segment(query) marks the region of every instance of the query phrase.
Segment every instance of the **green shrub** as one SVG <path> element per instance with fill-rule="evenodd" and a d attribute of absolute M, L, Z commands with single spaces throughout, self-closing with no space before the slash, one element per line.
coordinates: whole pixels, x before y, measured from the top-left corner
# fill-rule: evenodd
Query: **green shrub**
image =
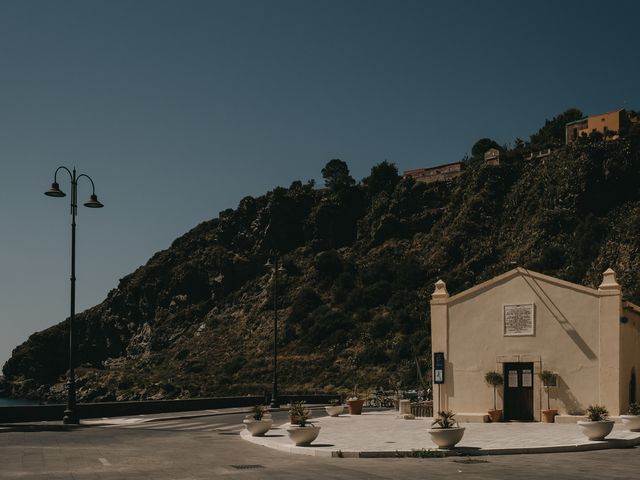
<path fill-rule="evenodd" d="M 366 347 L 359 358 L 363 364 L 371 364 L 375 365 L 382 364 L 388 362 L 389 358 L 384 349 L 378 344 L 371 344 Z"/>
<path fill-rule="evenodd" d="M 628 414 L 631 415 L 640 415 L 640 403 L 636 402 L 634 402 L 630 404 L 628 408 Z"/>
<path fill-rule="evenodd" d="M 333 278 L 343 271 L 342 259 L 336 250 L 327 250 L 316 255 L 314 262 L 315 269 L 321 278 Z"/>
<path fill-rule="evenodd" d="M 239 371 L 246 363 L 246 359 L 240 355 L 233 358 L 224 364 L 222 370 L 225 375 L 232 375 Z"/>
<path fill-rule="evenodd" d="M 306 322 L 305 343 L 312 345 L 327 345 L 344 343 L 349 338 L 349 333 L 354 327 L 352 320 L 344 315 L 343 313 L 323 306 L 315 310 L 308 318 Z"/>
<path fill-rule="evenodd" d="M 586 414 L 589 421 L 600 421 L 607 420 L 609 413 L 606 407 L 599 405 L 589 405 L 586 410 Z"/>
<path fill-rule="evenodd" d="M 184 367 L 185 372 L 190 373 L 199 373 L 205 370 L 206 366 L 205 362 L 201 360 L 195 360 L 190 362 Z"/>
<path fill-rule="evenodd" d="M 303 287 L 298 293 L 292 305 L 292 309 L 289 317 L 289 321 L 295 323 L 301 323 L 307 315 L 321 305 L 322 299 L 314 289 L 309 287 Z"/>
<path fill-rule="evenodd" d="M 379 314 L 374 317 L 370 331 L 373 338 L 376 339 L 381 339 L 386 337 L 393 328 L 393 322 L 392 318 L 388 315 L 381 315 Z"/>
<path fill-rule="evenodd" d="M 354 288 L 355 284 L 355 280 L 354 275 L 350 272 L 342 272 L 337 278 L 334 283 L 332 289 L 332 295 L 334 302 L 339 304 L 345 301 L 349 292 Z"/>

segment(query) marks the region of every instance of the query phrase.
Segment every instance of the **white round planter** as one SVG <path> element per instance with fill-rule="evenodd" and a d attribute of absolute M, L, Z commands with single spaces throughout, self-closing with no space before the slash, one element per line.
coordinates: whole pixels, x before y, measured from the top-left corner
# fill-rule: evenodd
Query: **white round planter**
<path fill-rule="evenodd" d="M 313 426 L 309 425 L 302 427 L 294 425 L 286 429 L 290 438 L 294 443 L 297 446 L 309 445 L 312 442 L 318 437 L 320 430 L 320 426 Z"/>
<path fill-rule="evenodd" d="M 256 420 L 251 418 L 245 418 L 243 421 L 247 430 L 249 431 L 252 436 L 258 436 L 263 435 L 272 427 L 273 421 L 271 418 L 264 418 L 260 420 Z"/>
<path fill-rule="evenodd" d="M 454 447 L 462 438 L 466 427 L 453 427 L 451 428 L 433 428 L 427 430 L 431 437 L 431 440 L 441 449 Z"/>
<path fill-rule="evenodd" d="M 640 432 L 640 415 L 621 415 L 620 417 L 624 426 L 633 432 Z"/>
<path fill-rule="evenodd" d="M 332 417 L 336 417 L 343 413 L 344 411 L 344 406 L 340 405 L 335 405 L 337 406 L 326 406 L 324 407 L 328 415 Z"/>
<path fill-rule="evenodd" d="M 578 421 L 577 424 L 581 429 L 583 434 L 590 440 L 599 441 L 604 439 L 612 430 L 615 422 L 611 420 L 603 420 L 601 421 Z"/>

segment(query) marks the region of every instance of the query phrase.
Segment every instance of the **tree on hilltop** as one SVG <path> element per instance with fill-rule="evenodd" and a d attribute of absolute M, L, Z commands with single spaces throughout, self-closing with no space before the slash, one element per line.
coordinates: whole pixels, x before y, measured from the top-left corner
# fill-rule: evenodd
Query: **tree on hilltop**
<path fill-rule="evenodd" d="M 492 139 L 488 138 L 482 138 L 475 143 L 472 148 L 471 152 L 473 157 L 478 157 L 484 155 L 489 149 L 494 148 L 501 150 L 503 149 L 497 142 Z"/>
<path fill-rule="evenodd" d="M 321 171 L 322 175 L 325 180 L 325 186 L 334 192 L 341 192 L 355 184 L 355 180 L 351 176 L 347 164 L 343 161 L 339 159 L 331 159 Z"/>
<path fill-rule="evenodd" d="M 397 168 L 394 163 L 391 163 L 386 160 L 372 167 L 370 176 L 363 179 L 363 183 L 373 196 L 382 191 L 385 191 L 390 194 L 395 188 L 400 179 Z"/>
<path fill-rule="evenodd" d="M 535 134 L 531 135 L 531 144 L 539 148 L 543 148 L 557 146 L 561 145 L 565 143 L 565 130 L 566 124 L 583 118 L 583 113 L 579 110 L 575 108 L 570 108 L 564 112 L 555 116 L 552 120 L 546 120 L 544 126 Z"/>

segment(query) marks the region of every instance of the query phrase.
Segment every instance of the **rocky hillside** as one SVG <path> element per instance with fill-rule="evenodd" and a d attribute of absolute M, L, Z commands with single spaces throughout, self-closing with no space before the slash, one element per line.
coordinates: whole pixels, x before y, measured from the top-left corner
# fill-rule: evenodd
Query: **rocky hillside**
<path fill-rule="evenodd" d="M 343 161 L 331 160 L 323 170 L 325 188 L 295 181 L 289 188 L 277 188 L 258 198 L 245 197 L 235 210 L 226 210 L 175 240 L 169 249 L 156 253 L 145 265 L 121 280 L 102 303 L 78 315 L 78 397 L 84 401 L 192 397 L 266 392 L 270 389 L 273 313 L 272 272 L 263 265 L 277 251 L 285 271 L 279 273 L 280 343 L 280 389 L 290 393 L 373 386 L 416 385 L 416 362 L 425 370 L 429 367 L 429 295 L 437 278 L 444 278 L 452 294 L 508 270 L 512 263 L 585 285 L 596 286 L 607 266 L 615 269 L 629 299 L 640 302 L 640 141 L 636 135 L 614 142 L 594 136 L 565 148 L 563 123 L 581 113 L 572 110 L 551 120 L 527 142 L 517 139 L 513 148 L 502 147 L 500 166 L 485 165 L 481 154 L 496 143 L 484 138 L 474 146 L 464 174 L 451 182 L 427 185 L 400 178 L 394 165 L 384 162 L 372 168 L 371 175 L 356 185 Z M 6 390 L 15 396 L 54 400 L 64 398 L 63 382 L 67 359 L 65 323 L 34 334 L 15 350 L 3 369 Z M 546 159 L 524 160 L 527 152 L 549 146 L 555 149 Z"/>

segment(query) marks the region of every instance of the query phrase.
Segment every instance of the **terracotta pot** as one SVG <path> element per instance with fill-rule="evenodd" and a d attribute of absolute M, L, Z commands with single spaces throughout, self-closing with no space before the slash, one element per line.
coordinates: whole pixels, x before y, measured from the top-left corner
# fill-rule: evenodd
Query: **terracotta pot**
<path fill-rule="evenodd" d="M 347 400 L 347 404 L 349 409 L 349 414 L 352 415 L 360 415 L 362 412 L 364 401 L 365 400 Z"/>
<path fill-rule="evenodd" d="M 490 410 L 489 409 L 488 414 L 492 423 L 497 423 L 502 421 L 502 414 L 503 414 L 502 410 Z"/>
<path fill-rule="evenodd" d="M 542 415 L 542 421 L 545 423 L 554 423 L 554 419 L 555 417 L 558 413 L 557 409 L 546 409 L 548 410 L 543 410 L 541 411 Z"/>

